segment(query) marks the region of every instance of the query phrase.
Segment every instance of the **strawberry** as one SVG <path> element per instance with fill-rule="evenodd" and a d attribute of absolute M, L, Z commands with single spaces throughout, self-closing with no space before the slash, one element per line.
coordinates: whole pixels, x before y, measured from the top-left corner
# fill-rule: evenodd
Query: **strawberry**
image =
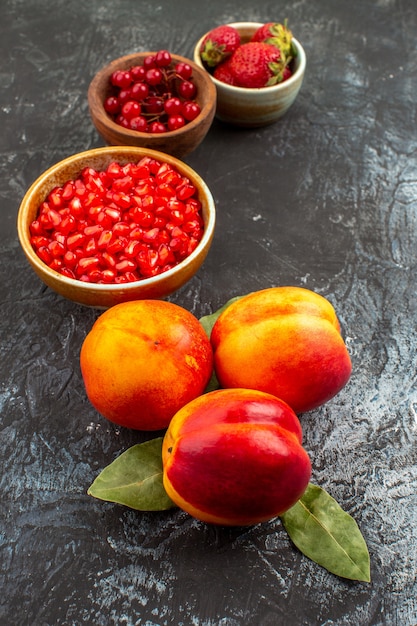
<path fill-rule="evenodd" d="M 235 81 L 235 85 L 246 88 L 260 88 L 273 85 L 282 82 L 285 63 L 281 58 L 280 52 L 275 46 L 262 42 L 248 42 L 240 46 L 233 54 L 231 58 L 229 67 Z"/>
<path fill-rule="evenodd" d="M 224 61 L 216 66 L 213 73 L 213 77 L 218 80 L 222 82 L 226 83 L 230 85 L 236 85 L 236 82 L 230 68 L 230 65 L 232 58 L 231 56 Z"/>
<path fill-rule="evenodd" d="M 227 58 L 237 49 L 240 44 L 240 37 L 239 33 L 234 27 L 227 25 L 222 25 L 211 30 L 205 37 L 202 42 L 200 49 L 200 55 L 202 60 L 207 66 L 212 68 L 216 66 Z"/>
<path fill-rule="evenodd" d="M 286 59 L 287 65 L 295 55 L 295 50 L 292 41 L 292 33 L 287 26 L 287 20 L 285 20 L 283 24 L 276 22 L 269 22 L 258 28 L 252 37 L 251 41 L 260 42 L 265 42 L 276 46 L 280 51 L 282 57 Z"/>

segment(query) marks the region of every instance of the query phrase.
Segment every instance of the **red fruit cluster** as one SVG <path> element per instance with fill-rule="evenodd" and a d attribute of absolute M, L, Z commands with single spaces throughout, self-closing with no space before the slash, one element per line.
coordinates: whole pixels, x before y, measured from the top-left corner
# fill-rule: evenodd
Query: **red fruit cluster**
<path fill-rule="evenodd" d="M 30 226 L 31 243 L 39 258 L 51 268 L 67 277 L 87 282 L 116 284 L 130 282 L 154 276 L 171 269 L 191 254 L 202 238 L 204 226 L 197 189 L 188 178 L 182 175 L 170 164 L 145 156 L 137 163 L 120 164 L 113 162 L 103 171 L 97 171 L 90 167 L 84 168 L 79 177 L 53 189 L 41 205 L 37 216 Z"/>
<path fill-rule="evenodd" d="M 104 108 L 110 117 L 118 124 L 129 129 L 142 132 L 157 133 L 163 133 L 181 128 L 194 119 L 200 114 L 201 110 L 196 100 L 197 88 L 193 81 L 192 68 L 188 63 L 182 62 L 174 64 L 170 53 L 166 50 L 161 50 L 156 53 L 146 56 L 142 65 L 133 66 L 127 70 L 117 70 L 110 76 L 110 84 L 112 92 L 104 102 Z"/>
<path fill-rule="evenodd" d="M 296 52 L 292 42 L 292 34 L 285 23 L 268 22 L 257 29 L 250 41 L 242 41 L 237 29 L 229 25 L 219 26 L 208 33 L 204 39 L 200 49 L 200 56 L 203 63 L 216 79 L 231 85 L 246 88 L 262 88 L 278 84 L 288 79 L 292 74 L 291 64 Z"/>

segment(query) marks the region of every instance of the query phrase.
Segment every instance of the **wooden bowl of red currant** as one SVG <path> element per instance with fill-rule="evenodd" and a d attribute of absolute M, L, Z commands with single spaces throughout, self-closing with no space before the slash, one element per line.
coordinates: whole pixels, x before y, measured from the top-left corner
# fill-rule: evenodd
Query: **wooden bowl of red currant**
<path fill-rule="evenodd" d="M 88 101 L 91 118 L 99 134 L 108 145 L 128 145 L 154 149 L 181 158 L 193 151 L 204 139 L 212 123 L 216 107 L 216 89 L 207 73 L 192 61 L 163 49 L 156 52 L 144 52 L 127 55 L 112 61 L 96 74 L 90 84 L 88 91 Z"/>
<path fill-rule="evenodd" d="M 149 298 L 154 299 L 165 298 L 187 283 L 201 267 L 211 246 L 215 225 L 215 205 L 208 187 L 198 174 L 186 164 L 173 156 L 146 148 L 126 146 L 107 146 L 75 154 L 48 168 L 29 188 L 20 205 L 17 222 L 19 240 L 31 267 L 47 286 L 64 297 L 81 304 L 98 308 L 106 308 L 125 301 Z"/>

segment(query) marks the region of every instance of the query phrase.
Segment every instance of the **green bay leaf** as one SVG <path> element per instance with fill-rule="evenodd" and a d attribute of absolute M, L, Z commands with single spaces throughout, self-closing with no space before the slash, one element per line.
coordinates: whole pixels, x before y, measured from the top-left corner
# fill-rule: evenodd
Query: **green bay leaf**
<path fill-rule="evenodd" d="M 235 301 L 239 300 L 243 296 L 237 296 L 230 299 L 220 308 L 213 313 L 202 317 L 199 320 L 205 331 L 209 339 L 210 339 L 212 329 L 216 321 L 222 312 Z M 210 379 L 204 392 L 205 393 L 219 389 L 220 386 L 215 373 L 214 370 Z"/>
<path fill-rule="evenodd" d="M 281 516 L 284 527 L 292 541 L 303 554 L 335 575 L 353 580 L 370 582 L 370 560 L 367 546 L 356 522 L 325 490 L 317 486 L 309 484 L 306 491 L 302 497 L 294 506 Z"/>
<path fill-rule="evenodd" d="M 124 505 L 140 511 L 157 511 L 166 510 L 175 506 L 167 494 L 163 486 L 162 445 L 163 438 L 159 437 L 141 444 L 136 444 L 125 451 L 103 470 L 96 478 L 88 490 L 87 494 L 99 499 Z"/>
<path fill-rule="evenodd" d="M 238 300 L 244 296 L 236 296 L 227 301 L 224 305 L 213 313 L 202 317 L 199 320 L 203 327 L 208 337 L 210 338 L 211 332 L 214 325 L 217 319 L 224 310 L 228 308 L 232 303 Z"/>

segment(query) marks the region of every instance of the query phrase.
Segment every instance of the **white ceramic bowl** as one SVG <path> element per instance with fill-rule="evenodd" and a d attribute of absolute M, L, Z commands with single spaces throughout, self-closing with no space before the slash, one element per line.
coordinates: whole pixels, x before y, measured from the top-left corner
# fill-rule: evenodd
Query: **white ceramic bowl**
<path fill-rule="evenodd" d="M 257 89 L 242 88 L 229 85 L 211 77 L 216 87 L 217 93 L 216 117 L 224 122 L 244 127 L 259 127 L 273 123 L 283 116 L 293 104 L 300 90 L 304 77 L 306 65 L 306 55 L 302 46 L 293 36 L 293 42 L 297 52 L 293 62 L 293 73 L 291 77 L 283 82 L 274 86 Z M 263 24 L 254 22 L 239 22 L 228 24 L 239 31 L 242 42 L 249 41 L 253 34 Z M 201 44 L 207 33 L 200 38 L 194 49 L 194 61 L 196 65 L 205 68 L 200 56 Z"/>

